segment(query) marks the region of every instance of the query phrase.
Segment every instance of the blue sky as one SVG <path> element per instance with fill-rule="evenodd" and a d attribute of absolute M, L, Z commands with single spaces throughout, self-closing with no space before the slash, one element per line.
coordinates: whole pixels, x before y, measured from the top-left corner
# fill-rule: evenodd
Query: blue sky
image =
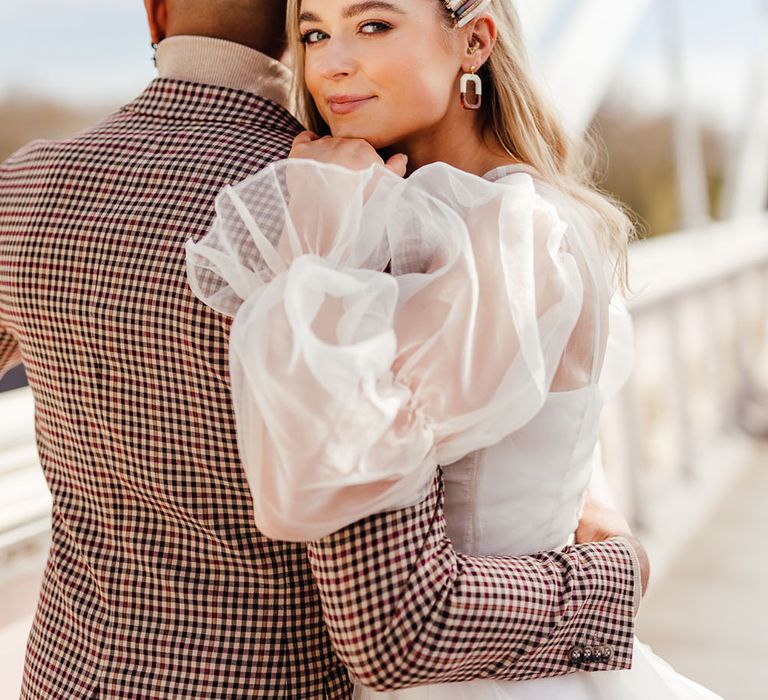
<path fill-rule="evenodd" d="M 75 102 L 118 103 L 132 98 L 154 75 L 142 0 L 3 0 L 0 4 L 0 95 L 12 90 L 24 89 Z M 705 109 L 737 111 L 749 88 L 747 77 L 750 60 L 758 50 L 761 38 L 766 41 L 766 25 L 759 22 L 760 13 L 768 14 L 768 0 L 681 0 L 685 18 L 685 42 L 687 62 L 697 100 Z M 663 50 L 664 4 L 675 0 L 655 0 L 620 67 L 615 92 L 625 90 L 629 99 L 652 108 L 663 108 L 665 97 Z M 565 8 L 580 0 L 562 0 Z"/>
<path fill-rule="evenodd" d="M 0 5 L 0 93 L 13 89 L 23 88 L 75 102 L 120 102 L 134 96 L 155 75 L 151 60 L 150 39 L 141 0 L 1 0 Z"/>
<path fill-rule="evenodd" d="M 683 9 L 684 24 L 682 37 L 686 68 L 693 99 L 704 114 L 726 123 L 741 122 L 750 104 L 750 95 L 754 89 L 754 72 L 756 61 L 765 52 L 764 45 L 768 44 L 768 0 L 655 0 L 638 30 L 617 79 L 625 85 L 619 91 L 628 101 L 660 110 L 668 103 L 670 86 L 666 78 L 665 29 L 669 3 L 679 1 Z"/>

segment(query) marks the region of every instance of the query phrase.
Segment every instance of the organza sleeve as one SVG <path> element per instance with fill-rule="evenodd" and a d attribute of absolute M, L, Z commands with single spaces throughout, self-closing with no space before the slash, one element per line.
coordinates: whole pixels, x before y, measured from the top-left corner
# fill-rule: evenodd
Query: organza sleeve
<path fill-rule="evenodd" d="M 529 421 L 540 410 L 581 310 L 583 287 L 579 268 L 563 241 L 567 227 L 553 207 L 538 196 L 527 174 L 500 186 L 441 164 L 424 168 L 405 181 L 380 168 L 357 172 L 309 161 L 286 161 L 273 166 L 219 196 L 215 225 L 202 241 L 188 244 L 190 282 L 200 299 L 233 316 L 230 351 L 233 395 L 241 455 L 253 497 L 256 524 L 269 537 L 299 541 L 316 540 L 374 513 L 413 505 L 425 497 L 438 464 L 449 464 L 469 452 L 491 445 Z M 392 275 L 382 272 L 391 257 Z"/>

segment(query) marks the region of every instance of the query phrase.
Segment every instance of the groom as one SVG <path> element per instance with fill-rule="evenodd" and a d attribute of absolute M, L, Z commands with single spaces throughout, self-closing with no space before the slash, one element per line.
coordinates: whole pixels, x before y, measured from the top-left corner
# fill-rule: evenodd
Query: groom
<path fill-rule="evenodd" d="M 289 73 L 277 60 L 284 48 L 284 2 L 273 0 L 146 0 L 160 76 L 136 99 L 98 125 L 64 142 L 33 142 L 0 166 L 0 374 L 23 360 L 35 398 L 38 453 L 53 497 L 52 542 L 26 656 L 22 698 L 329 698 L 350 698 L 350 674 L 376 689 L 472 678 L 524 679 L 630 666 L 634 615 L 639 600 L 642 548 L 613 513 L 595 507 L 581 525 L 583 545 L 525 558 L 479 558 L 457 554 L 445 534 L 440 473 L 428 498 L 414 507 L 371 517 L 316 543 L 302 545 L 266 540 L 253 524 L 249 489 L 239 462 L 230 396 L 227 348 L 229 322 L 196 300 L 186 284 L 183 242 L 203 235 L 213 218 L 213 199 L 220 189 L 285 156 L 302 126 L 287 112 Z"/>

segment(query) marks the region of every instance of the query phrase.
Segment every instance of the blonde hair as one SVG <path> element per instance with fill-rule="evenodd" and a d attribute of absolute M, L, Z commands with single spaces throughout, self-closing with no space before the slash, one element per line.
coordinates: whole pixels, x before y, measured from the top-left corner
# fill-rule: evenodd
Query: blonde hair
<path fill-rule="evenodd" d="M 511 0 L 493 0 L 487 10 L 495 18 L 498 30 L 497 41 L 488 60 L 479 71 L 484 87 L 482 112 L 485 120 L 485 127 L 494 133 L 505 150 L 511 157 L 534 168 L 545 181 L 571 198 L 596 219 L 596 233 L 602 248 L 616 260 L 616 282 L 626 292 L 628 288 L 627 246 L 634 233 L 634 224 L 621 204 L 597 188 L 593 178 L 596 149 L 590 137 L 586 134 L 578 144 L 570 139 L 557 114 L 534 81 L 525 49 L 518 16 Z M 309 129 L 321 135 L 331 133 L 305 85 L 303 51 L 299 28 L 300 0 L 288 0 L 287 23 L 288 38 L 295 65 L 294 102 L 297 112 Z M 454 26 L 442 0 L 436 0 L 449 27 Z"/>

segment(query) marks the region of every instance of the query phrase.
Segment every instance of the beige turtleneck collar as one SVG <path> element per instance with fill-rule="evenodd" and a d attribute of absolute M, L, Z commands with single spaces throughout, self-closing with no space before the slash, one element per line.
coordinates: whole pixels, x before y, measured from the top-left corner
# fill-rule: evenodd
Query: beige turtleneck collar
<path fill-rule="evenodd" d="M 200 83 L 246 91 L 273 101 L 286 109 L 290 109 L 290 90 L 292 74 L 288 67 L 258 51 L 234 42 L 203 36 L 172 36 L 160 42 L 157 48 L 157 65 L 160 78 Z"/>

